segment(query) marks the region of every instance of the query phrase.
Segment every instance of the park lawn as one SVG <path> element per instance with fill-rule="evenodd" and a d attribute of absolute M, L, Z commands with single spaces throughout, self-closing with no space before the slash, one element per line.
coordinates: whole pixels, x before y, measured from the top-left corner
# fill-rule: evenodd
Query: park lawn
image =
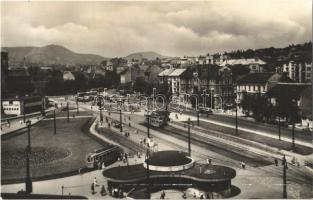
<path fill-rule="evenodd" d="M 75 171 L 76 172 L 81 167 L 85 167 L 85 156 L 90 152 L 108 145 L 108 144 L 99 143 L 84 133 L 83 128 L 92 118 L 73 118 L 68 124 L 66 119 L 57 119 L 57 132 L 54 136 L 53 125 L 53 120 L 42 121 L 31 128 L 31 146 L 35 149 L 37 147 L 50 149 L 48 148 L 57 149 L 60 151 L 65 151 L 69 152 L 67 157 L 42 164 L 36 165 L 31 165 L 31 174 L 32 178 L 42 178 L 50 176 L 54 176 Z M 5 183 L 24 181 L 26 169 L 25 166 L 18 166 L 14 167 L 10 166 L 5 166 L 3 160 L 11 158 L 9 154 L 10 150 L 25 149 L 27 145 L 27 133 L 19 135 L 6 139 L 8 140 L 2 140 L 1 145 L 2 150 L 1 175 L 2 173 L 1 181 Z M 90 115 L 90 113 L 81 112 L 81 114 Z M 84 129 L 86 133 L 86 128 L 84 128 Z"/>

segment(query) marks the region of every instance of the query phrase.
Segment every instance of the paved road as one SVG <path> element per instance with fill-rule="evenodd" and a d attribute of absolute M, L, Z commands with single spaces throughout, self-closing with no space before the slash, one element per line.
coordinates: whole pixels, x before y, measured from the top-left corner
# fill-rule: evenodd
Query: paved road
<path fill-rule="evenodd" d="M 239 117 L 238 120 L 238 126 L 242 128 L 253 129 L 253 130 L 266 132 L 278 137 L 278 127 L 273 125 L 256 122 Z M 206 117 L 200 116 L 200 119 L 208 119 L 230 125 L 235 125 L 235 117 L 226 115 L 213 114 L 208 117 Z M 302 141 L 308 142 L 312 142 L 313 134 L 313 133 L 307 131 L 295 130 L 296 139 Z M 281 136 L 284 137 L 291 139 L 292 137 L 292 130 L 289 128 L 281 127 Z M 186 110 L 182 113 L 187 114 L 196 117 L 197 115 L 196 111 Z"/>

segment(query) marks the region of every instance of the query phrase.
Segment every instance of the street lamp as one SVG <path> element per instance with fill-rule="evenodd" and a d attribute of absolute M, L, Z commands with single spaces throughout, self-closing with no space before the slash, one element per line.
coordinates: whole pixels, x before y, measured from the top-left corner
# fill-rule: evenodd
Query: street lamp
<path fill-rule="evenodd" d="M 54 134 L 56 134 L 56 112 L 54 108 Z"/>
<path fill-rule="evenodd" d="M 77 114 L 79 114 L 79 105 L 77 97 L 76 99 L 77 110 Z"/>
<path fill-rule="evenodd" d="M 67 121 L 69 124 L 69 102 L 67 102 Z"/>
<path fill-rule="evenodd" d="M 238 134 L 238 101 L 240 101 L 236 99 L 235 102 L 235 113 L 236 111 L 235 120 L 235 132 L 237 136 Z"/>
<path fill-rule="evenodd" d="M 120 132 L 123 132 L 122 123 L 122 101 L 120 98 L 119 102 L 119 106 L 120 108 L 119 112 L 120 110 Z"/>
<path fill-rule="evenodd" d="M 147 188 L 147 194 L 148 198 L 146 199 L 150 199 L 150 173 L 149 166 L 150 152 L 149 148 L 147 148 L 146 155 L 146 166 L 147 164 L 146 172 Z"/>
<path fill-rule="evenodd" d="M 29 155 L 31 152 L 30 134 L 31 122 L 30 120 L 29 120 L 27 120 L 26 123 L 28 130 L 28 145 L 26 149 L 26 178 L 25 183 L 26 189 L 26 193 L 32 193 L 32 181 L 30 175 L 30 170 Z"/>
<path fill-rule="evenodd" d="M 28 149 L 30 153 L 31 151 L 31 147 L 30 134 L 31 122 L 32 121 L 28 120 L 26 122 L 28 133 Z"/>
<path fill-rule="evenodd" d="M 190 123 L 190 118 L 188 118 L 188 154 L 190 158 L 191 154 L 191 145 L 190 130 L 190 125 L 191 121 Z"/>
<path fill-rule="evenodd" d="M 283 199 L 287 199 L 287 177 L 285 176 L 287 176 L 286 172 L 287 174 L 286 170 L 288 169 L 286 158 L 284 154 L 282 162 L 283 166 Z"/>
<path fill-rule="evenodd" d="M 213 97 L 214 87 L 212 87 L 210 88 L 211 94 L 211 108 L 213 111 Z"/>

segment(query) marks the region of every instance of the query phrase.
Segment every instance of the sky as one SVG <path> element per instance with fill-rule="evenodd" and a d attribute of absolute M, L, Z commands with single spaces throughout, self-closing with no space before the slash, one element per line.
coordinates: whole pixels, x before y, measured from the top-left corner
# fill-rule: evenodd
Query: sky
<path fill-rule="evenodd" d="M 312 0 L 208 0 L 210 1 L 176 2 L 88 2 L 65 2 L 59 1 L 35 2 L 31 1 L 25 2 L 11 2 L 1 1 L 1 46 L 42 46 L 50 44 L 55 44 L 64 46 L 75 52 L 82 53 L 92 53 L 101 55 L 106 57 L 125 56 L 131 53 L 142 51 L 154 51 L 166 56 L 181 56 L 188 55 L 192 56 L 209 53 L 221 52 L 238 49 L 252 49 L 268 47 L 283 47 L 293 43 L 300 43 L 311 41 L 312 35 Z"/>

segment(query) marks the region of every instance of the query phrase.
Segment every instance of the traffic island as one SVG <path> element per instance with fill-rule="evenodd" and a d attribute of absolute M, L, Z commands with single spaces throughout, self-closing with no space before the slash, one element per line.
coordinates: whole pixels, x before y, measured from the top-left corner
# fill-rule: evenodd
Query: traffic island
<path fill-rule="evenodd" d="M 188 157 L 186 153 L 177 151 L 159 151 L 151 154 L 150 158 L 148 159 L 149 169 L 148 168 L 147 159 L 144 163 L 130 166 L 120 166 L 108 169 L 103 172 L 103 175 L 107 178 L 109 191 L 114 191 L 117 187 L 120 191 L 127 192 L 147 188 L 151 191 L 173 188 L 178 188 L 184 190 L 191 187 L 208 192 L 221 194 L 219 195 L 224 198 L 231 196 L 232 192 L 231 180 L 236 176 L 236 171 L 229 167 L 218 165 L 195 163 L 192 158 Z"/>

